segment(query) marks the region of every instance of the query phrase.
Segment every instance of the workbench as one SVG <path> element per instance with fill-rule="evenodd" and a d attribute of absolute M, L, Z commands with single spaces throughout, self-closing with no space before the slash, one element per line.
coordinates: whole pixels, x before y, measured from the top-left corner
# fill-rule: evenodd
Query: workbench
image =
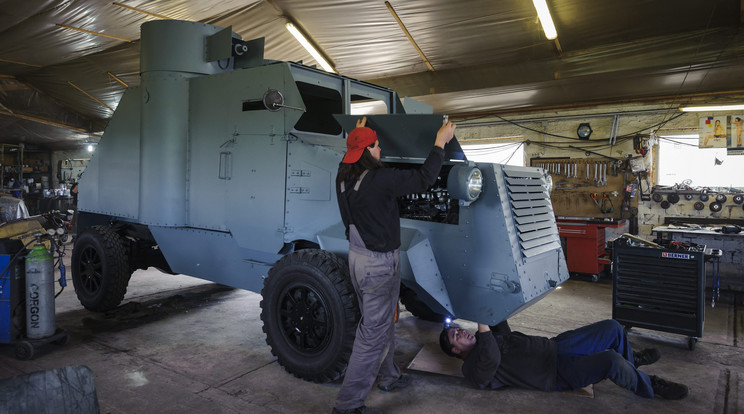
<path fill-rule="evenodd" d="M 614 238 L 614 236 L 627 232 L 628 222 L 624 219 L 612 219 L 569 217 L 557 217 L 556 220 L 558 229 L 564 248 L 568 270 L 573 273 L 589 274 L 595 282 L 599 280 L 599 275 L 611 261 L 605 247 L 606 240 Z"/>

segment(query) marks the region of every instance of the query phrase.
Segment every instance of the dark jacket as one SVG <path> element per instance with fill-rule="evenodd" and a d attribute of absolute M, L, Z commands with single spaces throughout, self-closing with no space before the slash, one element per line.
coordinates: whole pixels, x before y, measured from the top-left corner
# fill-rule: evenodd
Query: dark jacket
<path fill-rule="evenodd" d="M 349 225 L 353 223 L 357 228 L 364 242 L 367 249 L 380 252 L 392 251 L 400 247 L 400 218 L 397 198 L 403 195 L 424 191 L 435 182 L 444 159 L 444 149 L 434 146 L 424 163 L 420 167 L 412 169 L 382 168 L 370 170 L 363 179 L 358 190 L 353 192 L 354 182 L 347 182 L 345 194 L 341 194 L 340 185 L 336 185 L 337 196 L 342 218 L 348 232 Z M 348 211 L 344 204 L 348 201 Z"/>
<path fill-rule="evenodd" d="M 467 380 L 480 389 L 496 389 L 508 386 L 512 386 L 529 389 L 547 391 L 553 391 L 556 387 L 557 365 L 557 347 L 555 341 L 546 337 L 530 336 L 517 332 L 512 332 L 505 321 L 495 327 L 491 327 L 491 332 L 483 333 L 476 333 L 477 342 L 475 347 L 465 358 L 462 368 L 463 374 Z"/>

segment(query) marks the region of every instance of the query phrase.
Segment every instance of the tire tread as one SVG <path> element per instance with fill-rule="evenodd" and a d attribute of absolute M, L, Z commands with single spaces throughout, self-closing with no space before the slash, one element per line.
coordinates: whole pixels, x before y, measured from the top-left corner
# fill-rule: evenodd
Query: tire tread
<path fill-rule="evenodd" d="M 261 318 L 263 325 L 263 331 L 266 335 L 266 343 L 270 346 L 272 354 L 277 357 L 279 364 L 296 377 L 318 383 L 325 383 L 334 381 L 344 375 L 354 342 L 356 326 L 360 316 L 356 294 L 349 278 L 348 267 L 345 261 L 334 254 L 324 250 L 316 249 L 307 249 L 288 254 L 283 257 L 270 269 L 261 292 L 263 298 L 260 304 L 262 309 Z M 267 326 L 273 316 L 268 315 L 270 305 L 267 302 L 267 295 L 271 294 L 277 290 L 275 274 L 282 269 L 291 266 L 309 266 L 314 267 L 324 274 L 340 297 L 344 312 L 344 331 L 346 335 L 342 338 L 341 351 L 337 356 L 332 364 L 322 371 L 317 373 L 299 372 L 295 370 L 278 349 L 281 338 L 272 338 L 270 330 Z"/>

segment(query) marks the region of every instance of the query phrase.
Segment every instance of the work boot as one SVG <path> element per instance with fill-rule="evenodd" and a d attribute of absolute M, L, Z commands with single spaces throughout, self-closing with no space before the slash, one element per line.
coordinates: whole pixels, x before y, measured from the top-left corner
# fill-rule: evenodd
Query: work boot
<path fill-rule="evenodd" d="M 660 351 L 656 348 L 648 348 L 641 351 L 635 352 L 633 358 L 635 367 L 639 367 L 644 365 L 648 365 L 652 364 L 656 362 L 660 359 L 661 355 Z"/>
<path fill-rule="evenodd" d="M 380 410 L 375 408 L 369 407 L 363 405 L 354 409 L 344 410 L 340 410 L 334 407 L 331 414 L 380 414 L 384 413 Z"/>
<path fill-rule="evenodd" d="M 656 376 L 650 376 L 652 388 L 655 395 L 668 400 L 678 400 L 686 397 L 689 393 L 688 387 L 682 384 L 668 381 Z"/>
<path fill-rule="evenodd" d="M 392 391 L 396 389 L 403 388 L 407 387 L 412 382 L 412 378 L 406 374 L 402 374 L 399 378 L 391 383 L 385 385 L 381 384 L 378 384 L 378 388 L 383 391 L 387 392 Z"/>

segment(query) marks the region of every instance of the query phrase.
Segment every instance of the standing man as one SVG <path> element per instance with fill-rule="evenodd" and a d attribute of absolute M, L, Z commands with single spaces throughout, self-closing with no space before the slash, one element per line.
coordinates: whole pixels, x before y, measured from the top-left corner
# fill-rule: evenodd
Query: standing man
<path fill-rule="evenodd" d="M 356 123 L 347 140 L 347 152 L 339 167 L 336 183 L 337 199 L 349 242 L 349 263 L 351 279 L 357 295 L 362 316 L 358 326 L 351 356 L 333 413 L 343 414 L 350 413 L 373 414 L 382 412 L 363 404 L 377 377 L 380 390 L 389 391 L 408 386 L 412 378 L 403 374 L 393 360 L 395 344 L 394 337 L 394 316 L 398 301 L 400 285 L 400 222 L 397 198 L 407 194 L 424 191 L 435 182 L 444 160 L 444 147 L 454 136 L 455 124 L 445 121 L 437 133 L 434 145 L 423 165 L 414 169 L 386 168 L 380 161 L 381 150 L 376 132 L 366 126 L 366 116 Z"/>

